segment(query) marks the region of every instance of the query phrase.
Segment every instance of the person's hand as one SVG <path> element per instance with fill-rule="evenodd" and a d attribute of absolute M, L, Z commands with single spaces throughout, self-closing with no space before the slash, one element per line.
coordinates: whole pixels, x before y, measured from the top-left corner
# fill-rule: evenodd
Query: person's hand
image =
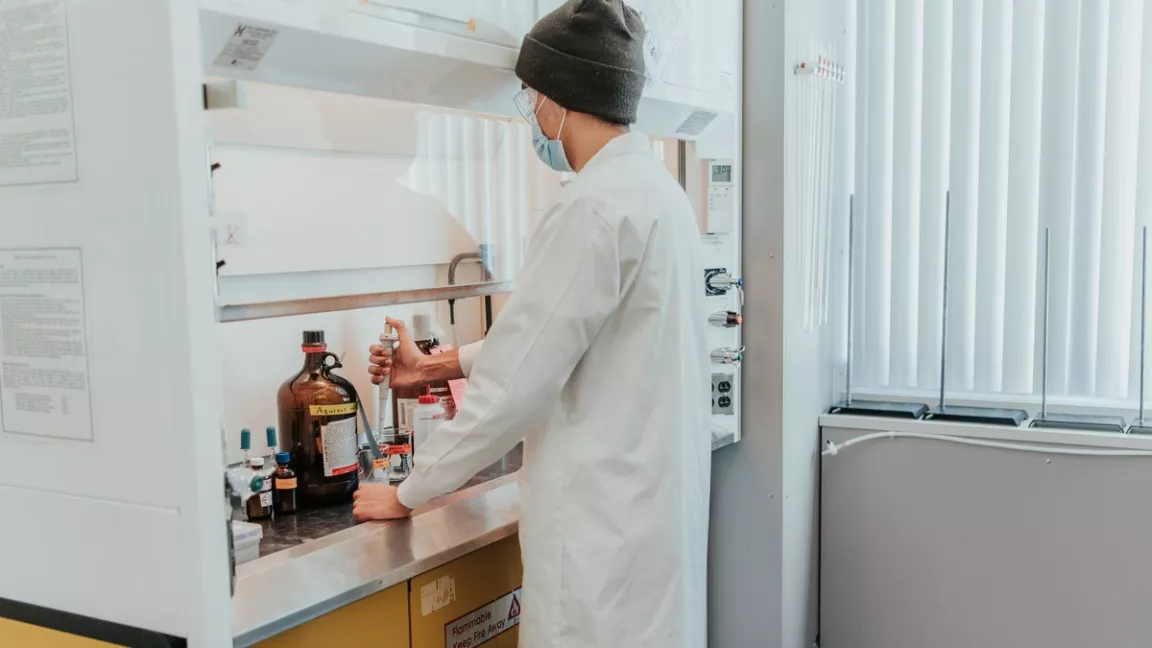
<path fill-rule="evenodd" d="M 374 520 L 389 520 L 409 517 L 411 510 L 401 504 L 398 498 L 398 487 L 382 484 L 362 484 L 354 494 L 353 514 L 356 522 L 364 522 Z"/>
<path fill-rule="evenodd" d="M 409 331 L 403 321 L 390 318 L 386 318 L 387 323 L 395 329 L 399 338 L 398 347 L 390 352 L 379 344 L 370 346 L 369 368 L 372 384 L 380 384 L 391 374 L 391 387 L 410 387 L 423 385 L 426 381 L 423 367 L 429 357 L 423 354 L 412 339 Z"/>

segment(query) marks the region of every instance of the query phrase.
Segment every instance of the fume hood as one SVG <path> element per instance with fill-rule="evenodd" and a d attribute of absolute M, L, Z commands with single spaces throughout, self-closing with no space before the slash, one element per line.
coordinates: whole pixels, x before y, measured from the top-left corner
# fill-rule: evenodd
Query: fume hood
<path fill-rule="evenodd" d="M 515 117 L 511 98 L 521 86 L 513 70 L 520 42 L 537 17 L 559 3 L 502 1 L 417 3 L 406 0 L 200 0 L 202 61 L 208 74 Z M 738 19 L 739 3 L 732 0 L 716 3 L 679 1 L 635 3 L 649 22 L 648 87 L 640 107 L 638 129 L 653 136 L 695 140 L 721 116 L 735 112 L 737 94 L 736 49 L 722 46 Z"/>

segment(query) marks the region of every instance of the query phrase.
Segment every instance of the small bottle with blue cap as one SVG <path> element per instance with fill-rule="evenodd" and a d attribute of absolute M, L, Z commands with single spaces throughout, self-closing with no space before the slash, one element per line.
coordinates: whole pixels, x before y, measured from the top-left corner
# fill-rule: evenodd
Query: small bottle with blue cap
<path fill-rule="evenodd" d="M 296 473 L 290 468 L 291 456 L 289 452 L 278 452 L 275 456 L 277 467 L 272 477 L 273 485 L 273 504 L 276 515 L 293 514 L 297 511 L 297 480 Z"/>

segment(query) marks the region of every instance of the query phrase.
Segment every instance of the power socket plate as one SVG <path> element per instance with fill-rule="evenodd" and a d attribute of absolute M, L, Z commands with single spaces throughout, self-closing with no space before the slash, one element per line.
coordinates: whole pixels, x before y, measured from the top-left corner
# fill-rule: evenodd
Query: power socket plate
<path fill-rule="evenodd" d="M 734 415 L 735 383 L 735 373 L 713 373 L 711 383 L 712 415 Z"/>

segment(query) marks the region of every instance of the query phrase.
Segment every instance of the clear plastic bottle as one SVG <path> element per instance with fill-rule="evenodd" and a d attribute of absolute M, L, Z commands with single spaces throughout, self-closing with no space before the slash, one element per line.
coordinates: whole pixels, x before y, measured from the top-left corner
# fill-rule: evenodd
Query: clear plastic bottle
<path fill-rule="evenodd" d="M 440 398 L 432 394 L 430 390 L 426 394 L 419 397 L 419 402 L 413 414 L 415 420 L 413 440 L 413 450 L 419 449 L 427 440 L 433 431 L 444 422 L 446 415 L 445 408 Z M 415 457 L 413 457 L 413 465 L 415 462 Z"/>
<path fill-rule="evenodd" d="M 403 429 L 391 428 L 385 431 L 384 440 L 381 449 L 389 458 L 388 481 L 393 484 L 399 484 L 411 474 L 413 445 L 412 440 L 412 432 Z"/>

